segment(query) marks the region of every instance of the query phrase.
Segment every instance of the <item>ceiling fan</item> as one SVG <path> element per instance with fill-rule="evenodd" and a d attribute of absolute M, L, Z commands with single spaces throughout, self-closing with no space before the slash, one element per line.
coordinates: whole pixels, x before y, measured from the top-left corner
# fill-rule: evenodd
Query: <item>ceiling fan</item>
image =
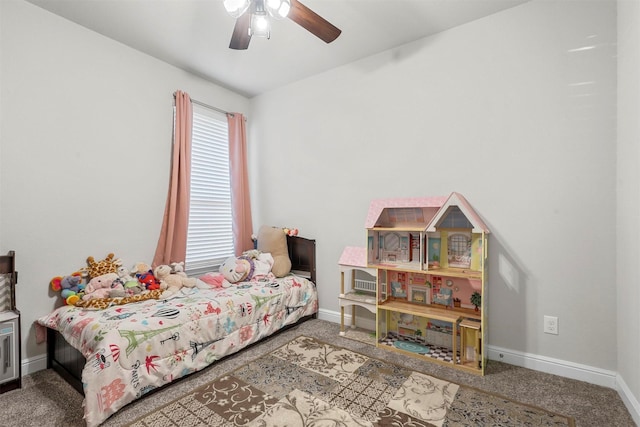
<path fill-rule="evenodd" d="M 342 31 L 297 0 L 224 0 L 224 7 L 231 16 L 237 19 L 230 43 L 229 48 L 239 50 L 244 50 L 248 48 L 252 36 L 270 38 L 270 25 L 269 16 L 279 20 L 287 17 L 327 43 L 334 41 Z"/>

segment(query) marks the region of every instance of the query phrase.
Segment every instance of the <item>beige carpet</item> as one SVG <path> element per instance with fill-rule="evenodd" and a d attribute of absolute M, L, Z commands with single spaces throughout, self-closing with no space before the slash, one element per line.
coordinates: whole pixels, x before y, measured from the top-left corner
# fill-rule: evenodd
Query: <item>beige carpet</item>
<path fill-rule="evenodd" d="M 312 338 L 301 336 L 273 351 L 195 390 L 134 422 L 131 427 L 174 426 L 367 426 L 459 426 L 476 425 L 489 426 L 508 425 L 537 426 L 575 426 L 574 419 L 535 407 L 519 403 L 510 399 L 446 381 Z"/>
<path fill-rule="evenodd" d="M 344 338 L 350 339 L 356 341 L 362 342 L 367 344 L 375 346 L 376 344 L 375 331 L 370 331 L 365 329 L 359 328 L 346 328 Z"/>

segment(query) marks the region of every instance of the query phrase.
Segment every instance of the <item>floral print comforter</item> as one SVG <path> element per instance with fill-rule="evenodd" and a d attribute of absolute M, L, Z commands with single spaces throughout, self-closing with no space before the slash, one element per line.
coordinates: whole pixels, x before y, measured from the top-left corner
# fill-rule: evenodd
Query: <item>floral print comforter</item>
<path fill-rule="evenodd" d="M 315 284 L 305 278 L 290 275 L 280 279 L 240 283 L 228 288 L 210 289 L 186 288 L 168 300 L 148 300 L 137 303 L 115 306 L 102 310 L 89 310 L 71 306 L 65 306 L 38 320 L 39 324 L 60 331 L 68 342 L 85 356 L 87 361 L 82 374 L 82 380 L 85 394 L 84 417 L 88 427 L 97 426 L 122 407 L 158 387 L 208 366 L 224 356 L 234 353 L 251 344 L 306 316 L 317 312 L 318 302 Z"/>

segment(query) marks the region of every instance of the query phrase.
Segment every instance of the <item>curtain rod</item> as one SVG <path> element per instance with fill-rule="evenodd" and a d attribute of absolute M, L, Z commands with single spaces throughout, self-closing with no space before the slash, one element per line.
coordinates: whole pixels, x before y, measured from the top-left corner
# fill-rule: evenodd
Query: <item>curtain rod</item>
<path fill-rule="evenodd" d="M 223 114 L 227 114 L 232 116 L 233 118 L 234 114 L 234 113 L 229 112 L 213 106 L 207 104 L 196 100 L 191 98 L 190 99 L 192 103 L 203 107 L 208 108 Z M 175 102 L 175 96 L 176 98 L 175 92 L 173 95 Z"/>
<path fill-rule="evenodd" d="M 229 112 L 204 103 L 193 99 L 190 99 L 192 103 L 203 107 L 208 108 L 221 113 L 224 114 L 231 115 L 233 118 L 234 114 L 234 113 Z"/>

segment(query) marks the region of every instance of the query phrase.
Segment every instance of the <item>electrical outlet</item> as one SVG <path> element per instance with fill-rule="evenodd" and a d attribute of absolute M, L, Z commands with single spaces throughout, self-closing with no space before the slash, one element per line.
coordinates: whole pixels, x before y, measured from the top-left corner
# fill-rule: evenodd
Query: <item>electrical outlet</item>
<path fill-rule="evenodd" d="M 544 318 L 544 333 L 558 335 L 558 317 L 545 315 Z"/>

